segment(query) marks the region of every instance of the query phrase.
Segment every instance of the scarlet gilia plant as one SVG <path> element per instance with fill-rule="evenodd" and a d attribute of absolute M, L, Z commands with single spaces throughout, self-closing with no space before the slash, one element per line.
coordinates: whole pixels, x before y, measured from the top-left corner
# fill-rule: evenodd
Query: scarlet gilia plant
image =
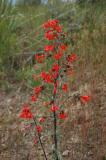
<path fill-rule="evenodd" d="M 55 20 L 49 20 L 43 24 L 44 37 L 45 41 L 45 46 L 43 46 L 43 51 L 40 52 L 35 54 L 35 61 L 37 62 L 37 66 L 41 66 L 41 68 L 37 67 L 34 67 L 34 71 L 38 68 L 32 76 L 34 82 L 40 82 L 40 84 L 36 86 L 34 86 L 33 91 L 33 92 L 30 96 L 28 104 L 23 106 L 22 110 L 19 116 L 21 118 L 31 122 L 31 127 L 33 127 L 35 131 L 34 144 L 40 143 L 45 159 L 47 160 L 50 158 L 47 155 L 45 147 L 41 137 L 42 135 L 42 131 L 44 134 L 45 130 L 45 124 L 48 123 L 48 118 L 51 118 L 53 125 L 51 123 L 50 128 L 47 129 L 53 131 L 53 135 L 51 140 L 53 147 L 53 157 L 55 160 L 59 160 L 59 150 L 58 135 L 58 130 L 59 126 L 57 124 L 61 121 L 63 122 L 67 117 L 68 119 L 68 114 L 64 106 L 64 101 L 65 103 L 68 99 L 69 85 L 66 77 L 71 76 L 72 76 L 73 70 L 72 66 L 73 66 L 74 61 L 76 61 L 77 57 L 75 53 L 73 53 L 67 54 L 67 50 L 68 46 L 64 42 L 64 38 L 66 35 L 63 31 L 62 27 L 57 19 L 53 19 Z M 90 96 L 84 95 L 79 97 L 81 102 L 86 103 L 90 100 Z M 43 107 L 46 111 L 46 115 L 41 115 L 40 111 L 41 111 Z M 41 106 L 38 109 L 37 106 Z M 53 126 L 53 130 L 52 130 L 51 126 Z"/>

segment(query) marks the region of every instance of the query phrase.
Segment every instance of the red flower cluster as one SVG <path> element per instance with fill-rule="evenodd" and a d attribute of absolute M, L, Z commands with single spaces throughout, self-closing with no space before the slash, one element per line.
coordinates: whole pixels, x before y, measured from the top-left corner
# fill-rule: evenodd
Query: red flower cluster
<path fill-rule="evenodd" d="M 56 19 L 52 20 L 48 20 L 45 24 L 44 22 L 43 27 L 45 29 L 52 29 L 58 32 L 62 32 L 62 28 L 59 24 L 59 21 Z"/>
<path fill-rule="evenodd" d="M 45 72 L 41 72 L 41 78 L 43 78 L 43 80 L 47 83 L 52 83 L 53 82 L 52 78 L 50 74 Z"/>
<path fill-rule="evenodd" d="M 47 40 L 55 40 L 53 39 L 57 38 L 58 35 L 51 30 L 47 30 L 49 31 L 45 32 L 45 35 L 44 35 Z"/>
<path fill-rule="evenodd" d="M 33 116 L 29 108 L 30 107 L 26 105 L 24 106 L 23 107 L 22 111 L 19 116 L 19 117 L 25 119 L 32 119 L 33 117 Z"/>

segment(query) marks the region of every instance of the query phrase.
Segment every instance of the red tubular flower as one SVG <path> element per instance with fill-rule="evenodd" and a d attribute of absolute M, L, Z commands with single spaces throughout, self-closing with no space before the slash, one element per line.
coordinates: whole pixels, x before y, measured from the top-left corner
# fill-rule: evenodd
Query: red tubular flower
<path fill-rule="evenodd" d="M 40 119 L 39 117 L 39 122 L 42 122 L 40 123 L 45 122 L 46 118 L 45 117 L 41 117 Z"/>
<path fill-rule="evenodd" d="M 54 104 L 51 108 L 51 111 L 54 112 L 60 109 L 59 108 L 59 107 L 55 105 Z"/>
<path fill-rule="evenodd" d="M 33 116 L 28 106 L 25 106 L 22 110 L 22 111 L 19 116 L 20 118 L 27 119 L 32 119 L 33 117 Z"/>
<path fill-rule="evenodd" d="M 90 101 L 91 100 L 91 96 L 86 95 L 84 96 L 80 96 L 80 99 L 82 103 L 86 103 Z"/>
<path fill-rule="evenodd" d="M 64 44 L 61 44 L 59 48 L 65 51 L 67 48 L 68 47 Z"/>
<path fill-rule="evenodd" d="M 38 126 L 37 124 L 36 129 L 39 134 L 42 132 L 42 127 L 39 125 Z"/>
<path fill-rule="evenodd" d="M 45 81 L 45 82 L 50 83 L 52 83 L 53 82 L 50 74 L 46 74 Z"/>
<path fill-rule="evenodd" d="M 40 87 L 35 87 L 34 90 L 35 94 L 39 95 L 38 94 L 42 91 L 42 86 L 38 86 Z"/>
<path fill-rule="evenodd" d="M 61 31 L 62 33 L 62 29 L 61 25 L 58 25 L 54 27 L 55 30 L 60 33 Z"/>
<path fill-rule="evenodd" d="M 54 47 L 53 45 L 46 45 L 44 49 L 46 52 L 53 51 Z"/>
<path fill-rule="evenodd" d="M 71 55 L 67 57 L 67 61 L 70 62 L 71 62 L 75 61 L 77 57 L 76 54 L 72 53 L 74 54 L 71 54 Z"/>
<path fill-rule="evenodd" d="M 63 84 L 62 86 L 62 90 L 65 92 L 67 92 L 68 89 L 68 85 L 67 84 Z"/>
<path fill-rule="evenodd" d="M 44 54 L 38 55 L 40 54 L 36 54 L 35 56 L 35 60 L 36 58 L 37 62 L 42 63 L 45 59 L 45 55 Z"/>
<path fill-rule="evenodd" d="M 62 26 L 60 25 L 58 20 L 56 19 L 52 20 L 50 20 L 43 24 L 43 28 L 46 29 L 44 30 L 51 29 L 59 33 L 62 32 Z"/>
<path fill-rule="evenodd" d="M 87 103 L 91 100 L 91 96 L 90 96 L 84 95 L 86 96 L 80 96 L 80 99 L 82 103 Z"/>
<path fill-rule="evenodd" d="M 45 72 L 41 72 L 41 78 L 43 78 L 43 80 L 46 76 L 46 72 L 44 71 Z"/>
<path fill-rule="evenodd" d="M 34 94 L 33 96 L 32 94 L 31 99 L 32 102 L 36 102 L 37 98 Z"/>
<path fill-rule="evenodd" d="M 54 59 L 57 60 L 59 60 L 63 55 L 63 53 L 62 52 L 58 52 L 58 53 L 54 55 Z"/>
<path fill-rule="evenodd" d="M 60 66 L 57 64 L 53 64 L 52 69 L 53 72 L 59 72 Z"/>
<path fill-rule="evenodd" d="M 52 20 L 49 20 L 49 23 L 50 27 L 54 28 L 56 26 L 58 26 L 56 25 L 60 22 L 56 19 Z"/>
<path fill-rule="evenodd" d="M 67 117 L 67 113 L 61 112 L 63 113 L 59 113 L 58 116 L 59 119 L 66 119 Z"/>

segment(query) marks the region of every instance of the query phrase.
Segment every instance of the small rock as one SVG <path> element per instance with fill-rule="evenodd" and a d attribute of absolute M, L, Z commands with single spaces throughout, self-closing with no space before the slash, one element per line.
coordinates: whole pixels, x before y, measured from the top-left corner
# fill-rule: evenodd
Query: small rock
<path fill-rule="evenodd" d="M 63 152 L 62 155 L 62 156 L 66 157 L 64 156 L 69 156 L 70 151 L 68 150 L 67 150 Z"/>

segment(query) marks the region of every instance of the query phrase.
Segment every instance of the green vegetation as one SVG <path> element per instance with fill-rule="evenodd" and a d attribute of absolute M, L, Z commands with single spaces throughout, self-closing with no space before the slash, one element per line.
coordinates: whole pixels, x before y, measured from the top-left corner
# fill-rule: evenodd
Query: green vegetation
<path fill-rule="evenodd" d="M 15 32 L 15 24 L 16 12 L 14 8 L 15 7 L 12 7 L 11 3 L 8 3 L 7 0 L 1 1 L 3 0 L 0 0 L 0 66 L 1 70 L 8 68 L 9 66 L 7 65 L 8 61 L 8 57 L 12 55 L 16 52 L 18 47 L 16 46 L 17 36 Z"/>

